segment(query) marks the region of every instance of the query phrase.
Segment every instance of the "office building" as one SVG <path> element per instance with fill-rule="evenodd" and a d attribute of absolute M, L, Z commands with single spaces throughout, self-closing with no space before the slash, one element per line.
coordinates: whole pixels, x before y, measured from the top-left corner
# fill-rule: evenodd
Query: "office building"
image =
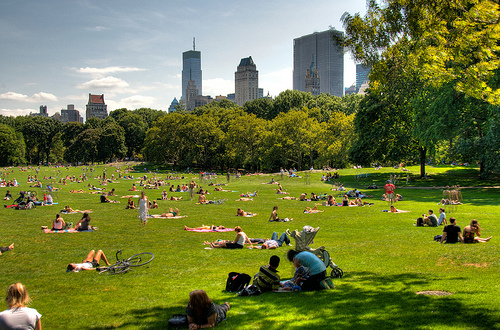
<path fill-rule="evenodd" d="M 314 55 L 313 55 L 310 67 L 306 72 L 305 81 L 305 92 L 311 93 L 311 94 L 315 96 L 320 94 L 320 77 L 318 72 L 314 64 Z"/>
<path fill-rule="evenodd" d="M 183 58 L 182 81 L 182 95 L 181 100 L 186 100 L 186 89 L 190 80 L 193 80 L 196 87 L 198 91 L 198 95 L 202 95 L 202 81 L 201 58 L 201 52 L 195 50 L 195 41 L 193 37 L 193 50 L 187 51 L 183 53 Z"/>
<path fill-rule="evenodd" d="M 67 109 L 62 109 L 61 112 L 60 117 L 60 121 L 64 123 L 73 122 L 78 122 L 83 123 L 83 119 L 80 115 L 79 111 L 75 109 L 73 104 L 69 104 L 68 106 L 67 104 Z"/>
<path fill-rule="evenodd" d="M 251 56 L 247 58 L 243 58 L 240 62 L 235 73 L 235 101 L 239 106 L 243 106 L 247 101 L 251 101 L 259 98 L 258 77 L 258 71 L 256 70 L 256 66 Z"/>
<path fill-rule="evenodd" d="M 311 60 L 314 55 L 315 67 L 320 78 L 319 85 L 319 92 L 341 97 L 344 93 L 344 56 L 343 49 L 337 46 L 332 39 L 332 33 L 340 35 L 344 33 L 334 30 L 321 31 L 294 39 L 293 80 L 293 90 L 306 91 L 306 78 L 307 72 L 311 67 Z"/>
<path fill-rule="evenodd" d="M 87 120 L 94 117 L 101 119 L 105 119 L 108 115 L 107 110 L 107 106 L 104 101 L 104 94 L 100 95 L 93 95 L 89 93 L 89 100 L 87 105 L 86 106 L 86 120 Z"/>
<path fill-rule="evenodd" d="M 168 113 L 174 112 L 176 111 L 178 106 L 179 106 L 179 104 L 178 100 L 174 97 L 174 98 L 170 105 L 168 109 Z"/>
<path fill-rule="evenodd" d="M 366 66 L 362 64 L 356 64 L 356 92 L 360 92 L 359 91 L 363 83 L 368 83 L 369 81 L 368 77 L 371 70 L 371 66 Z"/>

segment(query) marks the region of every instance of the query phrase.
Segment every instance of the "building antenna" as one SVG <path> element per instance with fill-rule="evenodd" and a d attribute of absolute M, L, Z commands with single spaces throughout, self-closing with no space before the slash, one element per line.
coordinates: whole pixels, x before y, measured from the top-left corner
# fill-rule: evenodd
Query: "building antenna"
<path fill-rule="evenodd" d="M 193 51 L 195 51 L 195 37 L 193 37 Z"/>

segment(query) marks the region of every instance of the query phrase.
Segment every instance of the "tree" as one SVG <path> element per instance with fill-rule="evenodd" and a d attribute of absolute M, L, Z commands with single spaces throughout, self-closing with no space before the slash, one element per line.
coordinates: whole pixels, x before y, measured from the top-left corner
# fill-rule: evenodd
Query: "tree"
<path fill-rule="evenodd" d="M 4 124 L 0 124 L 0 165 L 3 166 L 15 165 L 24 162 L 24 157 L 25 147 L 24 142 L 21 137 L 17 135 L 15 130 L 11 126 Z"/>
<path fill-rule="evenodd" d="M 123 128 L 125 136 L 125 143 L 127 147 L 127 157 L 133 157 L 141 153 L 143 147 L 146 134 L 147 126 L 142 116 L 136 113 L 130 112 L 120 117 L 118 124 Z"/>
<path fill-rule="evenodd" d="M 125 144 L 125 133 L 124 129 L 113 120 L 105 123 L 98 133 L 100 133 L 98 147 L 97 146 L 98 154 L 98 159 L 104 162 L 107 161 L 112 161 L 113 158 L 120 158 L 124 156 L 127 152 L 127 148 Z"/>

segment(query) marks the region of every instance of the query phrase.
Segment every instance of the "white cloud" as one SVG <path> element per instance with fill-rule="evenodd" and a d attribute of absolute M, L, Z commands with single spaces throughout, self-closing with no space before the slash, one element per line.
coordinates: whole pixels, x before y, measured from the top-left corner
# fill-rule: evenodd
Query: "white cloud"
<path fill-rule="evenodd" d="M 1 94 L 0 95 L 0 100 L 7 100 L 22 101 L 26 101 L 28 100 L 28 96 L 26 95 L 13 92 L 9 92 Z"/>
<path fill-rule="evenodd" d="M 1 108 L 0 110 L 0 114 L 6 116 L 15 116 L 13 117 L 20 116 L 29 115 L 31 112 L 36 113 L 40 112 L 38 111 L 40 110 L 30 109 L 7 109 Z"/>
<path fill-rule="evenodd" d="M 151 96 L 133 95 L 133 96 L 122 99 L 118 101 L 114 101 L 109 99 L 105 102 L 108 106 L 108 111 L 112 111 L 116 109 L 122 108 L 126 108 L 130 110 L 146 107 L 156 108 L 156 98 Z"/>
<path fill-rule="evenodd" d="M 85 29 L 89 31 L 94 31 L 98 32 L 106 30 L 109 30 L 109 28 L 102 26 L 96 26 L 94 27 L 90 27 Z"/>
<path fill-rule="evenodd" d="M 264 95 L 267 95 L 268 91 L 272 96 L 276 96 L 283 91 L 293 88 L 292 80 L 293 71 L 292 67 L 288 67 L 278 71 L 272 72 L 259 76 L 259 87 L 264 89 Z"/>
<path fill-rule="evenodd" d="M 121 79 L 111 76 L 107 76 L 107 77 L 96 79 L 80 84 L 76 86 L 79 89 L 91 90 L 95 89 L 102 90 L 113 90 L 117 92 L 125 92 L 127 88 L 128 90 L 129 84 L 125 81 Z"/>
<path fill-rule="evenodd" d="M 207 79 L 202 81 L 203 86 L 202 87 L 202 95 L 209 95 L 213 97 L 220 95 L 226 95 L 230 93 L 234 93 L 235 86 L 234 81 L 221 78 L 216 78 L 212 79 Z"/>
<path fill-rule="evenodd" d="M 107 74 L 121 72 L 132 72 L 145 71 L 145 69 L 144 69 L 133 67 L 109 66 L 111 67 L 98 68 L 94 67 L 88 67 L 76 69 L 72 69 L 79 73 L 89 74 L 93 77 L 97 78 L 102 77 Z"/>
<path fill-rule="evenodd" d="M 29 97 L 26 95 L 14 92 L 8 92 L 6 93 L 0 94 L 0 100 L 20 101 L 29 102 L 35 102 L 33 103 L 44 101 L 58 101 L 58 99 L 55 95 L 48 93 L 42 92 L 36 93 Z"/>

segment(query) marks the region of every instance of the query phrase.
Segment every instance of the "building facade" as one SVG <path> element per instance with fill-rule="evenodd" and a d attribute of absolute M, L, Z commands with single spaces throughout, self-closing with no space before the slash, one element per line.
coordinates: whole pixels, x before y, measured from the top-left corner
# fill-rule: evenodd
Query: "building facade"
<path fill-rule="evenodd" d="M 40 105 L 39 109 L 39 113 L 31 113 L 30 111 L 30 116 L 35 116 L 48 117 L 47 106 L 45 105 Z"/>
<path fill-rule="evenodd" d="M 108 115 L 107 110 L 107 106 L 104 101 L 104 94 L 100 95 L 93 95 L 89 93 L 89 100 L 87 105 L 86 106 L 86 120 L 87 120 L 94 117 L 101 119 L 105 119 Z"/>
<path fill-rule="evenodd" d="M 320 76 L 318 72 L 318 71 L 314 65 L 314 54 L 313 56 L 310 67 L 306 72 L 305 81 L 305 92 L 311 93 L 311 94 L 316 96 L 320 94 Z"/>
<path fill-rule="evenodd" d="M 67 104 L 67 109 L 62 109 L 61 112 L 60 117 L 60 121 L 64 123 L 73 122 L 78 122 L 83 123 L 83 117 L 81 117 L 79 111 L 75 109 L 73 104 L 69 104 L 68 106 Z"/>
<path fill-rule="evenodd" d="M 332 33 L 342 36 L 342 32 L 334 30 L 321 31 L 294 39 L 293 80 L 293 90 L 306 91 L 306 78 L 307 72 L 311 67 L 311 59 L 314 55 L 316 69 L 320 78 L 319 92 L 333 95 L 341 97 L 344 93 L 344 54 L 343 49 L 335 44 L 332 38 Z"/>
<path fill-rule="evenodd" d="M 258 77 L 258 71 L 256 70 L 256 66 L 251 56 L 247 58 L 243 58 L 240 62 L 235 73 L 235 101 L 239 106 L 243 106 L 247 101 L 251 101 L 259 98 Z"/>
<path fill-rule="evenodd" d="M 360 89 L 363 84 L 364 83 L 369 81 L 368 77 L 371 70 L 371 66 L 366 66 L 362 64 L 356 64 L 356 92 L 359 92 Z"/>
<path fill-rule="evenodd" d="M 201 52 L 195 50 L 195 45 L 193 40 L 193 50 L 187 51 L 183 53 L 183 58 L 182 81 L 182 95 L 181 100 L 186 100 L 186 89 L 190 80 L 193 80 L 196 87 L 198 91 L 198 95 L 202 95 L 202 81 L 201 58 Z"/>

